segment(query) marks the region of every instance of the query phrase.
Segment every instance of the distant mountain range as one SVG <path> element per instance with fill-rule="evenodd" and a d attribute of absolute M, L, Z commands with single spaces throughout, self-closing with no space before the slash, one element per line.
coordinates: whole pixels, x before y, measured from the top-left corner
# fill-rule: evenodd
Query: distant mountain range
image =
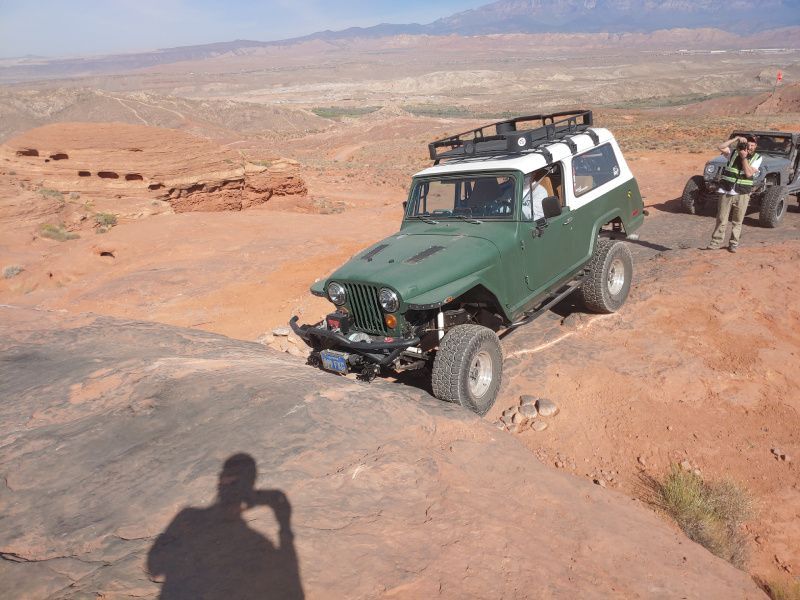
<path fill-rule="evenodd" d="M 296 38 L 268 42 L 245 40 L 163 49 L 150 52 L 74 59 L 45 59 L 37 57 L 0 61 L 0 81 L 84 75 L 117 72 L 189 60 L 199 60 L 246 49 L 315 41 L 338 41 L 359 38 L 377 38 L 401 35 L 460 35 L 465 36 L 524 33 L 628 33 L 680 28 L 710 28 L 741 34 L 747 34 L 777 28 L 800 26 L 799 0 L 500 0 L 471 10 L 463 11 L 427 24 L 381 24 L 365 28 L 357 27 L 336 31 L 327 30 Z M 797 46 L 798 40 L 777 40 L 776 46 Z"/>

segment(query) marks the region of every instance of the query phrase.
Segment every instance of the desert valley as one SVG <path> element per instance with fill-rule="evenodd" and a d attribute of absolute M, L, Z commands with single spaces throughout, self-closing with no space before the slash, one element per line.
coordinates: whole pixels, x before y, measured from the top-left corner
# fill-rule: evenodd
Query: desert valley
<path fill-rule="evenodd" d="M 739 252 L 703 252 L 715 223 L 713 211 L 689 216 L 681 208 L 681 191 L 734 129 L 800 132 L 800 27 L 790 26 L 740 34 L 708 26 L 629 33 L 402 34 L 302 39 L 271 44 L 239 43 L 179 52 L 163 63 L 144 53 L 89 59 L 0 59 L 0 270 L 0 586 L 14 598 L 144 598 L 169 597 L 162 573 L 208 586 L 210 597 L 331 598 L 800 598 L 800 245 L 800 202 L 795 195 L 779 228 L 763 228 L 748 214 Z M 311 284 L 400 226 L 412 174 L 430 165 L 427 143 L 505 117 L 576 108 L 592 109 L 596 126 L 613 131 L 643 194 L 647 215 L 638 239 L 627 243 L 634 258 L 634 283 L 626 305 L 614 315 L 592 315 L 569 298 L 503 339 L 504 379 L 496 404 L 484 418 L 433 398 L 425 378 L 384 376 L 368 384 L 306 366 L 307 346 L 286 327 L 293 314 L 309 324 L 325 318 L 331 303 L 308 292 Z M 731 547 L 705 547 L 691 540 L 660 501 L 664 479 L 676 468 L 700 480 L 733 485 L 742 504 Z M 248 527 L 266 541 L 269 580 L 249 579 L 263 547 L 213 520 L 217 478 L 227 459 L 245 453 L 255 461 L 264 502 L 246 511 Z M 558 412 L 533 422 L 509 417 L 524 396 L 551 400 Z M 174 525 L 210 532 L 168 546 Z"/>

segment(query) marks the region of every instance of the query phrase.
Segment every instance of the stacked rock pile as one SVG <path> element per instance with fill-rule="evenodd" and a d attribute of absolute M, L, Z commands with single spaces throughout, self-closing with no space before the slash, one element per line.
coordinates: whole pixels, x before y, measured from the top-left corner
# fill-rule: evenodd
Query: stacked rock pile
<path fill-rule="evenodd" d="M 499 429 L 516 433 L 521 433 L 530 429 L 538 432 L 543 431 L 548 427 L 548 423 L 545 419 L 556 415 L 559 411 L 558 406 L 550 400 L 522 394 L 519 399 L 519 403 L 504 410 L 496 425 Z"/>

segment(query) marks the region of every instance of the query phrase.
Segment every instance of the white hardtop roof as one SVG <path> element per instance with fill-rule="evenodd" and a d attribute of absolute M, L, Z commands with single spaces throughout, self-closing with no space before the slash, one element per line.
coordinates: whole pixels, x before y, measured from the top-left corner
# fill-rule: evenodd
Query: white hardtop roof
<path fill-rule="evenodd" d="M 418 172 L 414 176 L 426 176 L 481 171 L 516 170 L 525 173 L 529 173 L 548 165 L 543 154 L 532 152 L 525 154 L 501 155 L 451 159 Z M 552 155 L 554 163 L 574 154 L 566 143 L 556 141 L 551 143 L 543 145 Z M 591 137 L 586 133 L 574 135 L 571 139 L 576 143 L 578 154 L 595 146 Z M 606 128 L 590 128 L 598 135 L 600 145 L 613 139 L 613 135 Z"/>

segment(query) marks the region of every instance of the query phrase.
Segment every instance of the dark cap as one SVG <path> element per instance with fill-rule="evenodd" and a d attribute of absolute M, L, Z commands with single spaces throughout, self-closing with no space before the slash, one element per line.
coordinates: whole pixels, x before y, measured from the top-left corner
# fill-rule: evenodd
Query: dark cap
<path fill-rule="evenodd" d="M 751 134 L 745 134 L 743 137 L 749 142 L 757 143 L 758 141 L 757 137 L 755 135 Z"/>

